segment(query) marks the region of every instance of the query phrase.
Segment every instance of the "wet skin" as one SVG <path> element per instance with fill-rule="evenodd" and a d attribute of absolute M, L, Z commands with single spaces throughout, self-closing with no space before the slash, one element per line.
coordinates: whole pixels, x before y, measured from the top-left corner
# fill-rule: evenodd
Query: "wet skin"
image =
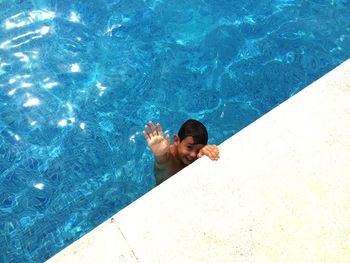
<path fill-rule="evenodd" d="M 219 160 L 219 148 L 215 145 L 211 145 L 195 144 L 192 136 L 187 137 L 181 141 L 177 135 L 174 136 L 174 144 L 170 145 L 170 137 L 168 133 L 164 139 L 162 128 L 158 122 L 155 126 L 150 120 L 149 126 L 146 125 L 143 133 L 148 144 L 155 158 L 155 173 L 157 185 L 170 177 L 185 167 L 204 155 L 208 156 L 212 160 Z"/>

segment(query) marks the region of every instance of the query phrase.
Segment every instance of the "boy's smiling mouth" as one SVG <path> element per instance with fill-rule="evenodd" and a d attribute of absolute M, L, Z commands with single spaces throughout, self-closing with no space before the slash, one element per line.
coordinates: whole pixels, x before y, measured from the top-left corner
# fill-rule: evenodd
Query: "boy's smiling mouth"
<path fill-rule="evenodd" d="M 193 163 L 195 160 L 195 158 L 188 157 L 184 157 L 183 160 L 185 165 L 186 164 L 187 165 Z"/>

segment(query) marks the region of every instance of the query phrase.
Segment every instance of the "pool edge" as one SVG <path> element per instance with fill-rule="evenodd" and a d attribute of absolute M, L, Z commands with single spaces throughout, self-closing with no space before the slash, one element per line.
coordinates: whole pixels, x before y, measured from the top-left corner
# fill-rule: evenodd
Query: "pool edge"
<path fill-rule="evenodd" d="M 345 203 L 350 197 L 346 190 L 350 183 L 350 106 L 345 103 L 350 101 L 350 59 L 342 64 L 313 83 L 220 145 L 221 159 L 217 162 L 212 162 L 205 158 L 199 160 L 145 195 L 87 234 L 51 258 L 46 262 L 237 262 L 319 262 L 323 260 L 334 262 L 344 262 L 350 258 L 350 247 L 345 235 L 350 232 L 350 206 Z"/>

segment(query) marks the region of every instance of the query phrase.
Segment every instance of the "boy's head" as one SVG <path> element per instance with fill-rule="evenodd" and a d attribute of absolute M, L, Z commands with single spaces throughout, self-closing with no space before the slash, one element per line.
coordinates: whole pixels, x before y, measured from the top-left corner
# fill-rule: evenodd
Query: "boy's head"
<path fill-rule="evenodd" d="M 199 121 L 190 119 L 185 122 L 181 127 L 177 135 L 174 136 L 174 144 L 176 147 L 176 154 L 179 160 L 186 166 L 194 161 L 198 158 L 198 154 L 203 147 L 207 144 L 208 138 L 208 134 L 206 129 L 204 125 Z"/>
<path fill-rule="evenodd" d="M 199 144 L 206 145 L 208 141 L 208 133 L 206 127 L 200 122 L 196 120 L 190 119 L 189 119 L 181 126 L 178 135 L 180 142 L 184 140 L 187 136 L 192 136 L 195 144 Z"/>

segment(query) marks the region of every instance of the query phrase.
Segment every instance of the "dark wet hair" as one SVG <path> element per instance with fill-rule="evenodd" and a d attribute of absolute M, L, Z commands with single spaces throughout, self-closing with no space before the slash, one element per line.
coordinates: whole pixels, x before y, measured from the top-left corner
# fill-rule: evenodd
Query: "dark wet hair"
<path fill-rule="evenodd" d="M 208 141 L 208 133 L 206 127 L 200 122 L 196 120 L 190 119 L 183 123 L 183 124 L 180 128 L 178 135 L 180 139 L 180 142 L 186 138 L 187 137 L 192 136 L 194 140 L 194 144 L 201 144 L 206 145 Z"/>

